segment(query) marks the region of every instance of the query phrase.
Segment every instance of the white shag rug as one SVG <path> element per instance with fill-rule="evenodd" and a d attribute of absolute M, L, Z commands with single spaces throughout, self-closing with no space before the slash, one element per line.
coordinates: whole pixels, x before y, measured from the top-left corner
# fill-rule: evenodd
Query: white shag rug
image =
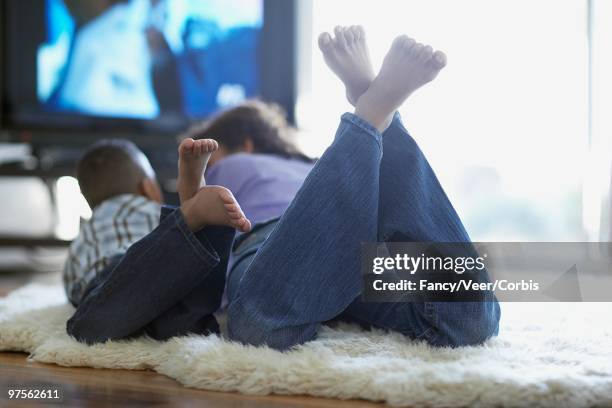
<path fill-rule="evenodd" d="M 474 407 L 496 406 L 521 407 L 529 406 L 560 407 L 612 406 L 612 304 L 529 304 L 507 303 L 502 305 L 503 318 L 500 336 L 481 346 L 456 349 L 437 349 L 401 336 L 380 331 L 366 332 L 347 325 L 332 328 L 324 327 L 318 339 L 284 354 L 267 348 L 249 347 L 227 341 L 218 336 L 186 336 L 160 342 L 144 338 L 127 341 L 119 341 L 88 347 L 73 340 L 65 333 L 65 323 L 74 309 L 67 304 L 61 287 L 32 284 L 15 291 L 0 300 L 0 350 L 29 352 L 34 361 L 63 365 L 141 370 L 150 369 L 175 379 L 185 386 L 218 391 L 233 391 L 249 394 L 303 394 L 334 398 L 382 401 L 395 406 Z"/>

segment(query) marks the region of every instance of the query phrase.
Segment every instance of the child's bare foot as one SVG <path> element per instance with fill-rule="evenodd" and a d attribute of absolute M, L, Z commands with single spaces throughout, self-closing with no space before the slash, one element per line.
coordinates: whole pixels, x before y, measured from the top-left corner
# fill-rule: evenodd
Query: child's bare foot
<path fill-rule="evenodd" d="M 244 214 L 230 190 L 220 186 L 206 186 L 201 188 L 190 198 L 181 203 L 181 211 L 186 222 L 192 231 L 197 231 L 207 226 L 218 225 L 230 226 L 242 232 L 248 232 L 251 228 L 251 224 Z"/>
<path fill-rule="evenodd" d="M 369 122 L 382 132 L 390 123 L 393 112 L 416 90 L 436 77 L 441 69 L 446 65 L 446 55 L 440 51 L 434 52 L 431 46 L 426 46 L 416 42 L 407 36 L 401 36 L 396 38 L 390 50 L 385 58 L 380 72 L 368 89 L 359 99 L 356 108 L 356 114 Z"/>
<path fill-rule="evenodd" d="M 359 98 L 368 88 L 372 82 L 375 75 L 371 64 L 369 52 L 365 40 L 365 32 L 361 26 L 351 26 L 349 27 L 336 27 L 334 31 L 336 38 L 332 38 L 330 34 L 325 32 L 320 35 L 318 41 L 319 47 L 323 53 L 324 59 L 329 68 L 341 79 L 345 86 L 347 98 L 352 105 L 355 106 Z"/>
<path fill-rule="evenodd" d="M 205 185 L 203 174 L 212 152 L 218 149 L 218 144 L 215 140 L 209 139 L 201 139 L 195 140 L 191 138 L 187 138 L 181 142 L 178 149 L 179 153 L 179 173 L 177 183 L 177 188 L 181 204 L 186 201 L 197 193 L 201 186 Z"/>

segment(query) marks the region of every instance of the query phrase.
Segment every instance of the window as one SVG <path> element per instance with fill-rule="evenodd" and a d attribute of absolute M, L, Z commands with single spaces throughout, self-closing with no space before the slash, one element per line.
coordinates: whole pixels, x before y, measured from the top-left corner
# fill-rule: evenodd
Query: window
<path fill-rule="evenodd" d="M 491 2 L 486 0 L 377 0 L 314 0 L 312 14 L 313 29 L 311 87 L 301 94 L 298 109 L 299 126 L 305 130 L 301 144 L 311 154 L 320 155 L 331 141 L 341 113 L 351 109 L 345 100 L 342 86 L 325 65 L 316 44 L 316 36 L 322 31 L 332 30 L 335 25 L 362 24 L 365 28 L 376 71 L 393 38 L 404 33 L 447 52 L 449 64 L 436 80 L 413 95 L 400 111 L 407 127 L 425 153 L 475 241 L 579 241 L 586 239 L 583 224 L 583 200 L 582 191 L 589 146 L 589 83 L 588 2 L 583 0 L 520 0 Z"/>

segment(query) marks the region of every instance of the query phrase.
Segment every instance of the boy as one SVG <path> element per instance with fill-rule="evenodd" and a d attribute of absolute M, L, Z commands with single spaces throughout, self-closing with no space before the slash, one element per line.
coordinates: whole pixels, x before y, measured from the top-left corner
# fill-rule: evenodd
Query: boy
<path fill-rule="evenodd" d="M 71 244 L 63 275 L 64 286 L 69 300 L 74 306 L 78 306 L 87 288 L 103 270 L 115 264 L 132 244 L 151 232 L 158 225 L 162 198 L 162 194 L 154 172 L 147 158 L 133 143 L 126 140 L 115 139 L 113 140 L 102 140 L 94 144 L 84 154 L 77 165 L 77 177 L 81 191 L 93 211 L 91 219 L 82 223 L 78 237 Z"/>
<path fill-rule="evenodd" d="M 85 154 L 78 164 L 77 176 L 81 190 L 93 210 L 92 218 L 82 226 L 79 237 L 71 245 L 69 258 L 64 270 L 64 281 L 67 294 L 77 311 L 67 324 L 68 332 L 79 340 L 91 342 L 145 333 L 154 339 L 165 339 L 177 334 L 192 333 L 203 334 L 220 331 L 212 312 L 218 310 L 225 281 L 225 266 L 235 231 L 249 231 L 251 225 L 230 191 L 220 186 L 205 186 L 203 174 L 212 152 L 218 149 L 218 144 L 212 139 L 185 139 L 179 147 L 179 174 L 177 187 L 181 202 L 182 223 L 174 223 L 178 209 L 161 208 L 161 193 L 153 171 L 146 157 L 133 143 L 122 140 L 103 140 L 93 145 Z M 172 255 L 171 246 L 180 243 L 186 229 L 207 230 L 200 234 L 195 234 L 189 244 L 210 247 L 207 237 L 222 236 L 228 247 L 220 250 L 219 266 L 214 273 L 196 275 L 189 285 L 189 293 L 173 304 L 140 301 L 143 295 L 150 295 L 166 275 L 181 274 L 181 258 L 164 266 L 155 262 L 156 257 Z M 152 262 L 153 266 L 143 268 L 137 288 L 120 283 L 134 272 L 134 266 L 124 260 L 133 250 L 141 253 L 135 263 L 142 266 Z M 103 318 L 85 322 L 80 316 L 99 303 L 110 303 Z M 109 300 L 108 287 L 129 296 L 134 303 L 124 302 L 113 304 Z M 158 240 L 166 240 L 171 244 L 164 253 L 158 253 L 154 247 Z M 106 327 L 106 332 L 124 333 L 116 336 L 96 336 L 97 332 Z M 167 292 L 178 289 L 164 285 L 162 291 Z M 133 318 L 140 323 L 126 329 Z M 91 334 L 91 339 L 86 338 L 81 331 Z M 215 259 L 205 259 L 204 266 Z"/>

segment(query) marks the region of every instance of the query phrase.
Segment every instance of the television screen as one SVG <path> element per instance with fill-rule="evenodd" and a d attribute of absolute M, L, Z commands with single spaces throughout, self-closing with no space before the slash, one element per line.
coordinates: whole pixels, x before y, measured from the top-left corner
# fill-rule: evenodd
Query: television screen
<path fill-rule="evenodd" d="M 13 139 L 32 136 L 37 144 L 80 143 L 84 139 L 127 134 L 155 143 L 186 128 L 191 122 L 206 118 L 217 111 L 253 97 L 277 103 L 287 112 L 289 121 L 293 122 L 296 97 L 296 0 L 0 0 L 0 106 L 0 129 L 7 130 Z"/>
<path fill-rule="evenodd" d="M 155 119 L 166 117 L 201 118 L 260 93 L 258 51 L 264 19 L 263 0 L 131 0 L 121 1 L 46 0 L 43 21 L 46 28 L 36 51 L 36 97 L 43 111 L 110 118 Z"/>

